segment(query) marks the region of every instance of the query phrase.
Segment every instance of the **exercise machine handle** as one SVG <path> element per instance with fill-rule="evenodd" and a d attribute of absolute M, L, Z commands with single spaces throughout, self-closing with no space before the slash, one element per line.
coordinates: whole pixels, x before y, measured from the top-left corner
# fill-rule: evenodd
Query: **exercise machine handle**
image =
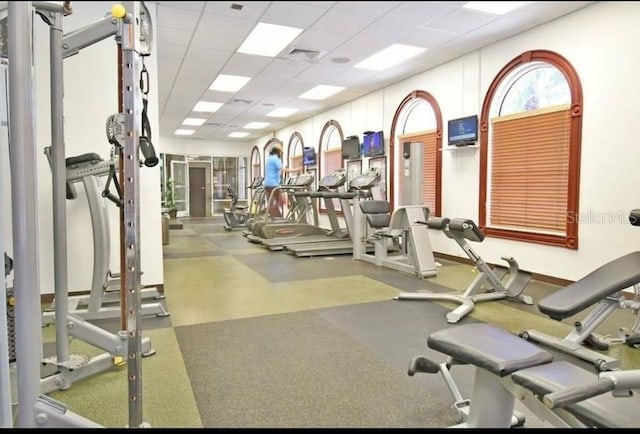
<path fill-rule="evenodd" d="M 613 379 L 606 377 L 596 380 L 595 382 L 582 385 L 562 391 L 549 393 L 543 397 L 543 402 L 548 408 L 552 409 L 560 407 L 564 407 L 590 398 L 599 395 L 612 391 L 615 387 L 615 383 Z"/>

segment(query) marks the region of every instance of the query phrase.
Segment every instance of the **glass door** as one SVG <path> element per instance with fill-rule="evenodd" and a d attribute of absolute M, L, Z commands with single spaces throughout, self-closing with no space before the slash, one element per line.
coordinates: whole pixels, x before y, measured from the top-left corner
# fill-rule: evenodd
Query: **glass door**
<path fill-rule="evenodd" d="M 183 217 L 188 216 L 187 185 L 187 178 L 186 161 L 181 161 L 171 160 L 171 177 L 173 177 L 175 202 L 178 210 L 178 216 Z"/>

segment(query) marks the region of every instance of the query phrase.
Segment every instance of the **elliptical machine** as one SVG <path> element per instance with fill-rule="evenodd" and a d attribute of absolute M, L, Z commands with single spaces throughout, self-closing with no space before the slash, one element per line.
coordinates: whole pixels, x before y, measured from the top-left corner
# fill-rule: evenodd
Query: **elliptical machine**
<path fill-rule="evenodd" d="M 227 232 L 237 228 L 245 228 L 249 220 L 254 214 L 248 205 L 238 205 L 238 196 L 234 189 L 229 185 L 227 188 L 227 195 L 231 200 L 230 208 L 224 208 L 224 212 L 223 216 L 225 220 L 225 224 L 224 228 Z M 252 192 L 251 197 L 255 196 L 253 192 L 258 188 L 261 187 L 263 178 L 259 177 L 255 177 L 252 181 L 251 185 L 248 187 Z"/>

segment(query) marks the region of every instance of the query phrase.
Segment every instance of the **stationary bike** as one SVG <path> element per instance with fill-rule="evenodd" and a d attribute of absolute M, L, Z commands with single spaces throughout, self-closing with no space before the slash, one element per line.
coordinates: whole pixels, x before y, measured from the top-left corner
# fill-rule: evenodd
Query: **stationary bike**
<path fill-rule="evenodd" d="M 227 188 L 227 195 L 231 200 L 230 208 L 224 208 L 224 212 L 223 215 L 226 223 L 224 228 L 227 232 L 237 228 L 245 228 L 252 215 L 249 205 L 238 205 L 238 196 L 234 189 L 229 185 Z M 253 191 L 262 185 L 262 178 L 256 176 L 249 187 L 249 189 Z"/>

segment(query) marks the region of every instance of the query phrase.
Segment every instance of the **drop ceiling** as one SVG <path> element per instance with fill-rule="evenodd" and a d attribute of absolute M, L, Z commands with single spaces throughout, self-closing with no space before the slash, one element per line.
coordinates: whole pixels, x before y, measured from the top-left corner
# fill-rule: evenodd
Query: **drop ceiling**
<path fill-rule="evenodd" d="M 156 32 L 154 38 L 158 59 L 159 115 L 160 135 L 196 140 L 219 141 L 253 141 L 275 131 L 476 50 L 582 8 L 595 2 L 553 1 L 531 2 L 503 16 L 499 16 L 463 8 L 466 2 L 444 1 L 369 2 L 359 1 L 157 1 Z M 235 52 L 258 22 L 290 26 L 304 29 L 296 39 L 275 57 L 242 54 Z M 353 68 L 355 64 L 393 43 L 421 46 L 429 49 L 420 55 L 389 70 L 378 72 Z M 237 92 L 209 91 L 212 82 L 220 73 L 253 77 Z M 319 84 L 345 86 L 346 90 L 323 101 L 299 99 L 299 95 Z M 215 113 L 196 113 L 191 110 L 199 100 L 224 103 Z M 278 107 L 298 108 L 298 112 L 287 118 L 266 117 L 267 113 Z M 206 122 L 200 127 L 186 127 L 181 124 L 188 117 L 206 117 Z M 251 122 L 270 122 L 263 130 L 248 130 L 242 127 Z M 181 128 L 196 129 L 192 136 L 174 136 L 174 131 Z M 228 138 L 229 133 L 238 131 L 250 132 L 244 139 Z"/>

